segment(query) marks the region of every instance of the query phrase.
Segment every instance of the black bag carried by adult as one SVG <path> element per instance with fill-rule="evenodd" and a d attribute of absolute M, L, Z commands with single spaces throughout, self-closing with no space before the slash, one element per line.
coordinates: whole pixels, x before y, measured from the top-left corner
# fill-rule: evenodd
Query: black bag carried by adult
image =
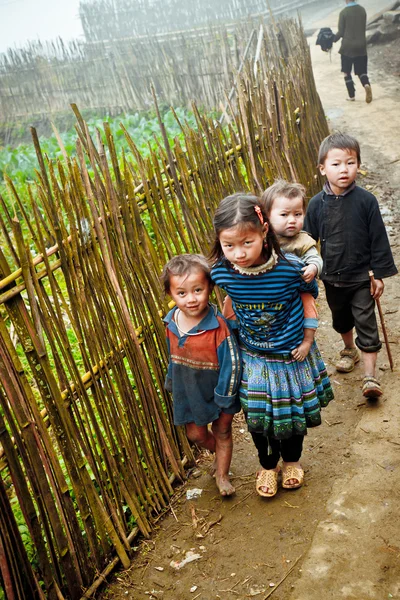
<path fill-rule="evenodd" d="M 332 49 L 333 43 L 334 43 L 335 35 L 332 30 L 328 27 L 322 27 L 319 32 L 316 41 L 316 45 L 320 45 L 322 50 L 326 52 Z"/>

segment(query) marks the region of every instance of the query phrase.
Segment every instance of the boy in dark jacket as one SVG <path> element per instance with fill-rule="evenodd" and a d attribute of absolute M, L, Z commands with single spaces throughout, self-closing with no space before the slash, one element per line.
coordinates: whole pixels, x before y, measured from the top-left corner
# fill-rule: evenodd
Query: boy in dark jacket
<path fill-rule="evenodd" d="M 378 397 L 383 393 L 380 384 L 376 377 L 377 352 L 381 349 L 375 312 L 375 301 L 382 295 L 384 288 L 383 278 L 391 276 L 397 273 L 385 228 L 375 196 L 357 185 L 355 181 L 360 162 L 360 148 L 357 140 L 347 134 L 335 133 L 324 139 L 320 147 L 318 160 L 321 173 L 328 178 L 322 191 L 310 200 L 303 227 L 316 241 L 320 240 L 323 265 L 321 276 L 325 286 L 327 300 L 332 313 L 333 327 L 342 337 L 345 346 L 336 365 L 336 369 L 341 372 L 351 372 L 360 358 L 356 345 L 362 352 L 365 374 L 362 391 L 365 397 Z M 354 344 L 353 337 L 353 326 L 357 335 Z M 370 278 L 370 270 L 374 276 Z"/>
<path fill-rule="evenodd" d="M 341 69 L 344 74 L 344 78 L 348 93 L 348 100 L 355 101 L 355 88 L 351 74 L 353 66 L 354 72 L 359 78 L 364 88 L 366 101 L 369 104 L 372 100 L 372 92 L 367 72 L 367 66 L 368 60 L 367 56 L 366 27 L 367 17 L 365 9 L 354 0 L 346 0 L 346 7 L 340 12 L 338 26 L 338 31 L 334 39 L 335 42 L 342 38 L 341 46 L 339 52 L 341 55 Z"/>

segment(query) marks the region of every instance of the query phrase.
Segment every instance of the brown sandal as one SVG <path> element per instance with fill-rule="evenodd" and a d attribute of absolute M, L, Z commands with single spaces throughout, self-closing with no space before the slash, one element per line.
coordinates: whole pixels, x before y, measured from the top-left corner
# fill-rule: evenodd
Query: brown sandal
<path fill-rule="evenodd" d="M 256 490 L 259 495 L 263 497 L 273 497 L 277 493 L 278 487 L 278 477 L 279 473 L 278 471 L 262 469 L 262 470 L 258 472 L 256 482 Z M 265 492 L 260 488 L 268 488 L 271 492 Z"/>
<path fill-rule="evenodd" d="M 381 396 L 383 392 L 379 382 L 375 377 L 371 376 L 365 376 L 363 380 L 363 384 L 362 391 L 364 397 L 369 398 L 375 398 Z"/>
<path fill-rule="evenodd" d="M 360 362 L 360 355 L 357 348 L 344 348 L 340 353 L 340 358 L 337 362 L 335 366 L 338 372 L 343 372 L 347 373 L 353 371 L 356 363 Z"/>
<path fill-rule="evenodd" d="M 283 465 L 282 470 L 282 487 L 286 489 L 295 489 L 299 488 L 303 485 L 304 479 L 304 472 L 303 468 L 299 465 L 298 466 L 292 465 Z M 296 480 L 298 483 L 290 484 L 287 482 L 291 480 Z"/>

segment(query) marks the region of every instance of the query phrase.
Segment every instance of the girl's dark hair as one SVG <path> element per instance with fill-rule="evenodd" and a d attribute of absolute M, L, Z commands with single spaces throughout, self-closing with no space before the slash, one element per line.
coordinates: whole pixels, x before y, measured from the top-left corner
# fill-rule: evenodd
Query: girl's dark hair
<path fill-rule="evenodd" d="M 355 138 L 350 135 L 339 132 L 336 132 L 326 137 L 322 142 L 319 149 L 318 160 L 318 165 L 324 165 L 327 155 L 329 151 L 334 149 L 349 150 L 355 151 L 356 153 L 358 164 L 359 166 L 361 164 L 360 147 L 358 142 Z"/>
<path fill-rule="evenodd" d="M 205 274 L 209 282 L 211 283 L 210 267 L 205 257 L 199 254 L 182 254 L 174 257 L 165 265 L 161 274 L 160 279 L 166 294 L 170 294 L 170 286 L 171 276 L 177 276 L 188 275 L 195 271 L 203 271 Z"/>
<path fill-rule="evenodd" d="M 261 197 L 267 213 L 270 214 L 274 201 L 279 197 L 290 199 L 290 200 L 300 198 L 302 199 L 303 212 L 306 213 L 306 189 L 301 183 L 288 182 L 282 179 L 278 179 L 269 187 L 264 191 Z"/>
<path fill-rule="evenodd" d="M 262 232 L 263 226 L 255 209 L 256 205 L 260 208 L 264 223 L 268 224 L 268 231 L 266 236 L 267 246 L 263 248 L 262 254 L 266 261 L 270 258 L 273 248 L 277 255 L 283 258 L 281 250 L 274 231 L 269 222 L 266 210 L 261 198 L 251 194 L 240 192 L 224 198 L 220 203 L 215 213 L 213 221 L 215 233 L 215 239 L 209 255 L 209 260 L 214 263 L 224 256 L 219 237 L 222 231 L 230 228 L 237 227 L 244 230 L 249 229 Z"/>

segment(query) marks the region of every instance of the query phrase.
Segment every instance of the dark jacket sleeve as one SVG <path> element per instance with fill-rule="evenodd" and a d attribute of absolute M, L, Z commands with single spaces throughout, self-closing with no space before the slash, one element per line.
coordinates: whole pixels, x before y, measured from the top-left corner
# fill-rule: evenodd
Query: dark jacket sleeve
<path fill-rule="evenodd" d="M 392 253 L 385 226 L 379 208 L 378 202 L 375 197 L 370 207 L 368 223 L 369 229 L 369 238 L 371 251 L 370 258 L 370 266 L 376 279 L 380 279 L 394 275 L 398 272 L 394 262 Z"/>
<path fill-rule="evenodd" d="M 334 38 L 334 42 L 336 42 L 342 38 L 344 34 L 345 22 L 345 16 L 343 11 L 342 10 L 339 16 L 338 27 L 338 31 L 336 34 Z"/>
<path fill-rule="evenodd" d="M 309 202 L 307 209 L 303 227 L 303 230 L 310 234 L 317 243 L 320 237 L 319 224 L 318 214 L 321 200 L 321 194 L 316 195 Z"/>

